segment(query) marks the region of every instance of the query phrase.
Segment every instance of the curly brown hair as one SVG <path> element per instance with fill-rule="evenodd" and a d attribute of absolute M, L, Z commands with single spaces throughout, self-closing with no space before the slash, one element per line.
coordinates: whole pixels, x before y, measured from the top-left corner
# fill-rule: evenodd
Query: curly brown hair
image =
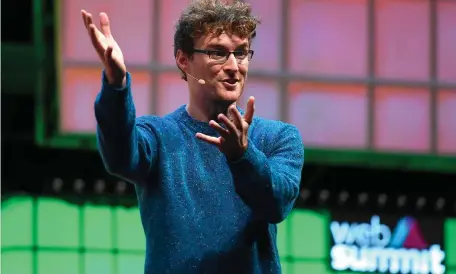
<path fill-rule="evenodd" d="M 179 50 L 191 57 L 193 52 L 194 44 L 195 40 L 206 35 L 213 35 L 218 36 L 224 32 L 229 34 L 233 34 L 243 38 L 248 38 L 250 44 L 255 37 L 257 24 L 260 24 L 260 19 L 252 15 L 252 6 L 239 0 L 234 0 L 232 4 L 225 3 L 219 0 L 195 0 L 184 10 L 175 27 L 174 42 L 174 54 L 175 59 Z M 186 74 L 182 70 L 182 79 L 186 80 Z"/>

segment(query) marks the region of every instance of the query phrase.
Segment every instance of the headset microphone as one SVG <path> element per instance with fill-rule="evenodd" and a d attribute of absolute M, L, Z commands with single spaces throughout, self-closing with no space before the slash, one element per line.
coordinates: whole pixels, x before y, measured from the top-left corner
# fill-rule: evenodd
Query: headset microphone
<path fill-rule="evenodd" d="M 193 76 L 188 73 L 186 73 L 186 74 L 196 80 L 197 80 L 198 83 L 202 85 L 205 85 L 206 83 L 206 81 L 202 79 L 197 79 L 197 78 Z"/>

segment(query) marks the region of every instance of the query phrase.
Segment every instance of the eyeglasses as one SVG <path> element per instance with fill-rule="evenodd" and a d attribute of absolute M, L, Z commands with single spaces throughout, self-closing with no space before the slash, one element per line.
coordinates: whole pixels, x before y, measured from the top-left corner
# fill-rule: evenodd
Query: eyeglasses
<path fill-rule="evenodd" d="M 222 63 L 226 62 L 231 54 L 233 54 L 237 61 L 240 63 L 244 62 L 245 60 L 249 61 L 252 59 L 254 52 L 253 50 L 239 50 L 235 51 L 217 50 L 211 50 L 193 49 L 193 52 L 205 54 L 209 56 L 209 58 L 217 62 L 218 63 Z"/>

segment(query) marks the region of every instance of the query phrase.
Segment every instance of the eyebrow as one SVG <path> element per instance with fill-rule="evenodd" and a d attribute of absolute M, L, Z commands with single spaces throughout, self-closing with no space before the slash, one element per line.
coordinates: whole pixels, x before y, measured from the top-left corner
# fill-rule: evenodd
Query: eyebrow
<path fill-rule="evenodd" d="M 207 47 L 208 47 L 216 49 L 221 49 L 226 50 L 226 47 L 224 45 L 213 43 L 215 44 L 208 44 Z M 243 49 L 247 49 L 249 48 L 249 44 L 248 43 L 244 43 L 236 47 L 236 50 Z"/>

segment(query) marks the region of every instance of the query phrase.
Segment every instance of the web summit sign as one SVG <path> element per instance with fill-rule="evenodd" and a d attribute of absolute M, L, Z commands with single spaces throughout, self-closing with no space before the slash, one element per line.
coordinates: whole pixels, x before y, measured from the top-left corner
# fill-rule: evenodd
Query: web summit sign
<path fill-rule="evenodd" d="M 394 227 L 390 227 L 382 222 L 379 216 L 374 215 L 370 218 L 370 222 L 363 223 L 332 221 L 330 225 L 330 229 L 332 237 L 332 246 L 330 251 L 331 267 L 337 271 L 371 272 L 384 273 L 417 274 L 442 274 L 446 271 L 443 262 L 445 257 L 445 253 L 439 244 L 433 244 L 429 245 L 424 238 L 418 222 L 414 218 L 408 217 L 400 219 Z"/>

